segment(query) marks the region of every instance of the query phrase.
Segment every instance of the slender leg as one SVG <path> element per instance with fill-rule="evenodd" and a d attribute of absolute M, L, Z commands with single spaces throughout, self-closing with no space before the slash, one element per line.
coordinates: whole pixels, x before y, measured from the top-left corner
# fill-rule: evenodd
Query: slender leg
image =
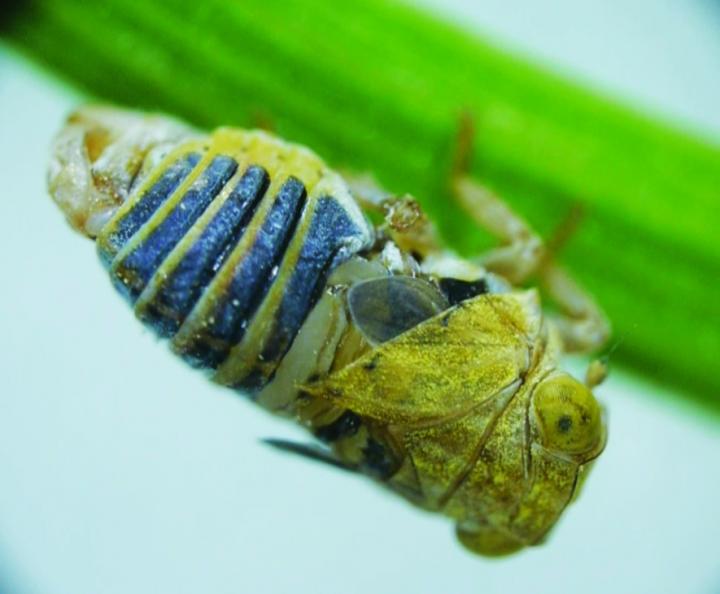
<path fill-rule="evenodd" d="M 546 247 L 538 234 L 497 196 L 467 175 L 472 144 L 473 124 L 469 116 L 462 116 L 458 138 L 458 150 L 451 182 L 451 188 L 455 196 L 474 221 L 494 235 L 504 244 L 480 258 L 485 269 L 499 274 L 515 284 L 521 284 L 533 275 L 539 277 L 542 286 L 560 308 L 560 314 L 555 321 L 567 351 L 585 353 L 595 351 L 607 341 L 609 334 L 609 325 L 600 309 L 589 295 L 560 267 L 553 261 L 553 256 L 567 239 L 578 222 L 578 211 L 574 209 L 568 222 L 562 225 Z M 600 376 L 598 372 L 590 381 L 597 381 Z"/>
<path fill-rule="evenodd" d="M 276 133 L 276 127 L 275 122 L 271 114 L 263 109 L 255 109 L 250 114 L 249 118 L 251 127 L 271 133 Z"/>
<path fill-rule="evenodd" d="M 392 194 L 381 188 L 375 179 L 369 174 L 360 175 L 344 172 L 343 176 L 348 184 L 353 195 L 363 209 L 384 215 L 385 221 L 384 229 L 393 241 L 404 251 L 424 258 L 431 254 L 439 252 L 443 250 L 435 228 L 425 214 L 417 201 L 408 194 L 397 196 Z"/>
<path fill-rule="evenodd" d="M 361 173 L 341 168 L 340 173 L 347 184 L 354 198 L 364 210 L 385 215 L 384 203 L 388 200 L 393 198 L 393 194 L 382 187 L 372 174 L 368 172 Z"/>
<path fill-rule="evenodd" d="M 595 301 L 560 267 L 552 262 L 547 262 L 539 272 L 542 286 L 557 304 L 560 310 L 560 315 L 554 316 L 554 322 L 562 337 L 566 352 L 588 353 L 596 351 L 606 343 L 610 334 L 609 323 Z M 603 380 L 588 380 L 592 383 L 598 383 Z"/>
<path fill-rule="evenodd" d="M 475 130 L 474 121 L 471 115 L 466 112 L 460 116 L 453 170 L 451 174 L 451 192 L 472 219 L 480 226 L 486 229 L 500 240 L 501 245 L 480 257 L 480 263 L 489 271 L 499 274 L 515 284 L 522 284 L 537 270 L 545 254 L 542 240 L 528 224 L 508 207 L 506 203 L 489 189 L 470 177 L 469 173 Z"/>
<path fill-rule="evenodd" d="M 499 274 L 515 284 L 521 284 L 536 272 L 545 255 L 545 250 L 541 238 L 499 198 L 488 189 L 466 176 L 457 176 L 452 183 L 453 194 L 476 223 L 500 239 L 503 245 L 490 251 L 480 258 L 480 263 L 489 271 Z"/>

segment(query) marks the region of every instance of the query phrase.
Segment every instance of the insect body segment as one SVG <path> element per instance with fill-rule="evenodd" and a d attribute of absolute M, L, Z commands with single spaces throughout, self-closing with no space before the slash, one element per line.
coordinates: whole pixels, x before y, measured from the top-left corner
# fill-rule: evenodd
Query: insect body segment
<path fill-rule="evenodd" d="M 226 198 L 219 196 L 202 216 L 209 218 L 204 226 L 200 222 L 180 240 L 171 257 L 166 258 L 158 272 L 157 280 L 153 279 L 144 290 L 136 305 L 136 310 L 141 318 L 155 327 L 161 335 L 170 336 L 179 330 L 181 324 L 198 300 L 203 289 L 211 279 L 229 252 L 229 246 L 235 244 L 252 216 L 259 201 L 263 196 L 268 186 L 268 176 L 264 169 L 251 165 L 233 187 L 227 183 L 227 188 L 231 190 Z"/>
<path fill-rule="evenodd" d="M 172 349 L 194 366 L 209 369 L 213 380 L 243 392 L 269 411 L 293 418 L 308 428 L 324 446 L 270 441 L 276 447 L 370 476 L 419 507 L 453 518 L 460 542 L 475 553 L 499 556 L 541 542 L 575 494 L 591 463 L 602 451 L 607 437 L 602 411 L 590 390 L 605 374 L 594 368 L 586 386 L 557 368 L 563 348 L 587 351 L 601 343 L 606 331 L 602 316 L 589 298 L 551 261 L 535 234 L 491 194 L 464 177 L 454 185 L 468 206 L 482 211 L 475 218 L 508 243 L 483 259 L 487 268 L 446 251 L 417 203 L 409 198 L 367 201 L 311 151 L 262 132 L 220 128 L 208 136 L 172 120 L 101 108 L 88 108 L 73 115 L 57 140 L 50 176 L 51 193 L 74 227 L 97 240 L 97 251 L 115 284 L 144 323 L 171 341 Z M 537 273 L 562 310 L 557 324 L 543 316 L 538 290 L 516 288 L 493 269 L 517 282 Z M 364 216 L 359 204 L 384 211 L 386 223 L 375 229 Z"/>
<path fill-rule="evenodd" d="M 137 186 L 96 238 L 101 260 L 107 263 L 115 285 L 135 305 L 138 316 L 161 335 L 172 338 L 173 348 L 196 366 L 217 369 L 217 381 L 256 392 L 268 382 L 321 293 L 332 270 L 372 241 L 372 231 L 349 196 L 339 181 L 314 155 L 275 140 L 261 132 L 244 132 L 221 129 L 205 141 L 190 140 L 176 148 Z M 246 334 L 252 336 L 247 345 L 244 340 Z"/>

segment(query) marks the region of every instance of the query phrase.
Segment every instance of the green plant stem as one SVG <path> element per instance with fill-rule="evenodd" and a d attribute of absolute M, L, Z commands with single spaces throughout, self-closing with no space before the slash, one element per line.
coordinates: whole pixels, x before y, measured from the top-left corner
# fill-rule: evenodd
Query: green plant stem
<path fill-rule="evenodd" d="M 474 115 L 478 130 L 472 171 L 503 196 L 546 236 L 579 204 L 586 215 L 560 257 L 606 308 L 619 342 L 613 357 L 655 379 L 679 386 L 716 412 L 720 411 L 720 380 L 714 368 L 720 356 L 720 237 L 716 229 L 720 216 L 720 150 L 580 88 L 415 10 L 386 0 L 357 0 L 350 6 L 318 0 L 195 0 L 82 2 L 78 0 L 34 0 L 16 14 L 6 33 L 17 45 L 101 99 L 174 113 L 201 125 L 251 125 L 259 118 L 270 118 L 280 135 L 309 145 L 335 165 L 373 173 L 388 189 L 416 194 L 454 249 L 471 255 L 490 245 L 488 236 L 470 224 L 446 191 L 458 116 L 466 109 Z"/>

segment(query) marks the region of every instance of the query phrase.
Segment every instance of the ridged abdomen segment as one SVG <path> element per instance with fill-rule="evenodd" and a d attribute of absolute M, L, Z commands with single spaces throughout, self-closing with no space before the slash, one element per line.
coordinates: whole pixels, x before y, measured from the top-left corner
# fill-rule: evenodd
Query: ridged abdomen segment
<path fill-rule="evenodd" d="M 247 323 L 275 279 L 275 267 L 279 266 L 289 240 L 294 232 L 306 198 L 305 186 L 297 179 L 290 176 L 274 197 L 270 209 L 249 245 L 239 254 L 240 258 L 215 278 L 209 285 L 208 297 L 202 301 L 199 308 L 188 321 L 187 327 L 183 328 L 176 341 L 186 358 L 200 366 L 217 367 L 226 357 L 232 347 L 243 337 Z"/>
<path fill-rule="evenodd" d="M 255 392 L 268 383 L 320 295 L 332 270 L 353 254 L 369 246 L 373 233 L 339 178 L 307 150 L 283 143 L 263 133 L 220 130 L 207 141 L 191 140 L 176 148 L 134 191 L 97 238 L 100 257 L 109 267 L 113 283 L 134 305 L 138 316 L 159 334 L 172 339 L 173 348 L 195 366 L 216 369 L 216 381 Z"/>
<path fill-rule="evenodd" d="M 153 184 L 146 188 L 142 192 L 133 202 L 132 209 L 121 209 L 105 229 L 98 241 L 98 251 L 101 259 L 105 264 L 109 264 L 117 253 L 139 230 L 156 211 L 159 207 L 178 187 L 181 183 L 193 171 L 200 159 L 200 155 L 196 152 L 189 152 L 171 161 L 165 169 L 158 175 Z"/>
<path fill-rule="evenodd" d="M 195 179 L 186 191 L 173 194 L 161 208 L 129 239 L 116 256 L 111 266 L 112 275 L 119 280 L 118 287 L 128 293 L 128 297 L 134 302 L 170 252 L 194 224 L 207 207 L 216 197 L 237 168 L 237 162 L 228 156 L 217 156 L 212 159 Z"/>
<path fill-rule="evenodd" d="M 196 236 L 186 236 L 185 245 L 180 249 L 172 261 L 166 261 L 162 271 L 165 276 L 160 282 L 153 283 L 144 291 L 136 308 L 144 321 L 155 328 L 159 334 L 169 337 L 176 333 L 204 290 L 224 261 L 230 250 L 238 241 L 253 215 L 268 186 L 268 174 L 261 166 L 251 166 L 242 175 L 228 196 L 209 219 L 205 226 L 200 225 Z"/>

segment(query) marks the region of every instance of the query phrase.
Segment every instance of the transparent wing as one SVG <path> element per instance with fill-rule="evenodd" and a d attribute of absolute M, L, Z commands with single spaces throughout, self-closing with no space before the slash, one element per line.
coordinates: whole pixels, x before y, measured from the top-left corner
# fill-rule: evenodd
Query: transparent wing
<path fill-rule="evenodd" d="M 369 343 L 375 345 L 388 341 L 414 327 L 448 308 L 449 304 L 443 294 L 430 282 L 416 278 L 401 276 L 388 276 L 368 280 L 353 286 L 348 293 L 348 304 L 353 321 Z"/>

